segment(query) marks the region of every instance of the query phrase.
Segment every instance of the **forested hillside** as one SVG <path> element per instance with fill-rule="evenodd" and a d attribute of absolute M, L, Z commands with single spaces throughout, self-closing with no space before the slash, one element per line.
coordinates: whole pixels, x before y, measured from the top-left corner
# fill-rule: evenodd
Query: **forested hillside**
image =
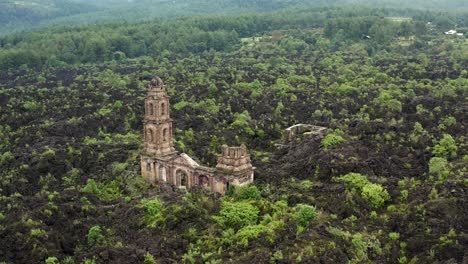
<path fill-rule="evenodd" d="M 188 16 L 250 13 L 263 13 L 295 8 L 326 6 L 354 6 L 357 10 L 362 6 L 398 8 L 410 8 L 416 10 L 434 10 L 446 12 L 466 12 L 468 8 L 466 1 L 462 0 L 434 0 L 430 1 L 422 0 L 411 1 L 401 0 L 292 0 L 285 1 L 281 0 L 180 0 L 174 1 L 158 0 L 24 0 L 20 1 L 4 0 L 0 2 L 0 35 L 24 30 L 28 31 L 49 26 L 68 24 L 92 24 L 106 21 L 121 22 L 125 21 L 130 22 L 145 21 L 157 18 L 170 18 Z"/>
<path fill-rule="evenodd" d="M 321 28 L 327 38 L 333 37 L 337 40 L 334 48 L 357 41 L 365 42 L 369 52 L 372 53 L 398 41 L 408 44 L 422 45 L 426 39 L 413 37 L 417 35 L 441 35 L 449 29 L 455 28 L 462 32 L 467 32 L 466 13 L 430 13 L 426 12 L 390 9 L 348 8 L 314 8 L 263 15 L 245 15 L 238 17 L 227 17 L 181 18 L 174 20 L 162 20 L 133 24 L 123 23 L 101 24 L 92 26 L 56 27 L 32 33 L 14 34 L 0 38 L 0 69 L 6 70 L 15 68 L 25 64 L 31 67 L 56 66 L 70 64 L 101 62 L 117 59 L 144 56 L 158 57 L 163 56 L 171 56 L 182 57 L 192 53 L 196 54 L 211 50 L 227 52 L 232 51 L 239 47 L 242 38 L 251 38 L 275 30 L 284 30 Z M 414 16 L 414 21 L 399 21 L 401 15 Z M 362 40 L 365 36 L 370 36 L 367 41 Z"/>
<path fill-rule="evenodd" d="M 0 258 L 3 263 L 391 263 L 465 263 L 468 259 L 468 203 L 467 140 L 468 42 L 465 36 L 449 36 L 441 33 L 449 28 L 466 29 L 466 12 L 451 13 L 390 9 L 320 7 L 267 14 L 186 18 L 132 23 L 113 23 L 88 26 L 64 26 L 5 36 L 0 39 Z M 213 165 L 222 144 L 247 144 L 257 169 L 255 184 L 249 187 L 234 188 L 224 197 L 199 189 L 185 191 L 166 186 L 148 186 L 139 174 L 139 152 L 142 141 L 143 102 L 149 80 L 156 75 L 164 80 L 170 96 L 176 149 L 197 158 L 202 164 Z M 328 127 L 325 138 L 303 137 L 287 147 L 277 148 L 285 128 L 296 123 L 307 123 Z"/>

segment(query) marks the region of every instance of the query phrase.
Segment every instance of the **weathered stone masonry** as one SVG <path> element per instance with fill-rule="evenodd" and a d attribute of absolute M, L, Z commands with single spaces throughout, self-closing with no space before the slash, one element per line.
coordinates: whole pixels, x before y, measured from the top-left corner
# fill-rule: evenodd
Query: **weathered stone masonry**
<path fill-rule="evenodd" d="M 141 167 L 142 175 L 150 184 L 168 183 L 181 188 L 190 188 L 194 186 L 198 186 L 206 188 L 219 193 L 224 194 L 230 185 L 242 186 L 253 182 L 254 170 L 251 163 L 249 154 L 245 146 L 235 147 L 223 146 L 216 168 L 201 166 L 185 153 L 179 154 L 175 149 L 173 145 L 172 134 L 172 120 L 170 117 L 170 111 L 169 98 L 165 90 L 165 86 L 160 78 L 156 77 L 150 82 L 147 95 L 145 99 L 144 138 L 144 143 L 141 158 Z"/>

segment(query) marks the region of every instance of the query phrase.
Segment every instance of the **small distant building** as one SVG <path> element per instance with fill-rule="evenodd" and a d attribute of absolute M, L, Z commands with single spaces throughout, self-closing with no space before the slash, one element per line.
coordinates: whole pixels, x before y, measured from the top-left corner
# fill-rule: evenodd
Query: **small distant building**
<path fill-rule="evenodd" d="M 327 128 L 325 127 L 318 126 L 307 124 L 297 124 L 285 129 L 285 132 L 283 136 L 283 140 L 286 142 L 290 142 L 294 141 L 297 137 L 306 136 L 312 136 L 319 137 L 319 138 L 323 137 L 325 133 Z"/>
<path fill-rule="evenodd" d="M 450 35 L 461 36 L 465 35 L 463 33 L 459 33 L 455 30 L 450 30 L 446 32 L 443 33 L 446 35 Z"/>
<path fill-rule="evenodd" d="M 286 147 L 291 146 L 292 143 L 297 142 L 301 140 L 306 137 L 313 137 L 317 140 L 322 139 L 325 135 L 327 128 L 325 127 L 318 126 L 307 124 L 296 124 L 284 130 L 282 138 L 282 142 L 275 144 L 275 148 L 281 149 Z"/>
<path fill-rule="evenodd" d="M 254 178 L 254 168 L 251 163 L 250 156 L 245 145 L 238 147 L 229 147 L 225 145 L 222 148 L 222 153 L 218 159 L 216 168 L 205 167 L 199 164 L 185 153 L 180 154 L 174 149 L 172 137 L 173 124 L 170 114 L 169 96 L 167 94 L 163 82 L 160 78 L 156 77 L 150 82 L 147 95 L 145 99 L 144 138 L 144 143 L 141 155 L 141 172 L 146 181 L 154 185 L 161 183 L 168 183 L 182 189 L 198 186 L 222 194 L 226 192 L 230 185 L 241 186 L 252 183 Z"/>

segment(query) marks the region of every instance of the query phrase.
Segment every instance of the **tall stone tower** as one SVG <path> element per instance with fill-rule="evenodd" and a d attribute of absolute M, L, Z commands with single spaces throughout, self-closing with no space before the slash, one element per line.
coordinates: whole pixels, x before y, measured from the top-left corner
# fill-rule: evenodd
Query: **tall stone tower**
<path fill-rule="evenodd" d="M 169 98 L 166 92 L 163 82 L 159 77 L 156 77 L 151 80 L 145 101 L 144 136 L 145 141 L 144 146 L 144 153 L 150 156 L 157 157 L 162 157 L 175 154 L 175 150 L 173 146 L 172 137 L 172 119 L 170 118 L 169 107 Z"/>

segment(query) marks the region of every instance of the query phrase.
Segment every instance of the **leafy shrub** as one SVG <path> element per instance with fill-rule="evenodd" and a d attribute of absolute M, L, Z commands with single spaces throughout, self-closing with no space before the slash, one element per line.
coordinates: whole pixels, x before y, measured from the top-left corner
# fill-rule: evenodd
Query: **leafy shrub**
<path fill-rule="evenodd" d="M 387 211 L 391 213 L 395 212 L 397 209 L 395 205 L 390 205 L 387 207 Z"/>
<path fill-rule="evenodd" d="M 112 109 L 111 108 L 103 107 L 100 109 L 99 109 L 97 113 L 101 116 L 107 116 L 111 114 L 112 113 Z"/>
<path fill-rule="evenodd" d="M 349 187 L 353 188 L 362 189 L 368 182 L 368 180 L 366 176 L 358 173 L 349 173 L 345 175 L 335 179 L 335 180 L 339 182 L 343 182 Z"/>
<path fill-rule="evenodd" d="M 362 188 L 361 195 L 364 199 L 371 203 L 372 206 L 376 208 L 380 208 L 385 202 L 386 201 L 390 199 L 390 197 L 388 193 L 381 185 L 370 183 L 368 183 Z"/>
<path fill-rule="evenodd" d="M 98 195 L 101 192 L 98 186 L 97 185 L 96 181 L 93 179 L 89 179 L 88 178 L 87 183 L 82 189 L 82 192 L 91 193 Z"/>
<path fill-rule="evenodd" d="M 143 199 L 142 202 L 141 202 L 146 211 L 145 220 L 151 228 L 152 227 L 156 227 L 158 223 L 159 223 L 164 220 L 163 212 L 164 210 L 164 205 L 162 201 L 156 198 L 152 198 L 154 199 Z"/>
<path fill-rule="evenodd" d="M 303 204 L 300 204 L 296 207 L 298 207 L 298 210 L 295 217 L 298 224 L 304 227 L 307 227 L 310 221 L 311 220 L 315 218 L 317 214 L 315 206 L 312 206 Z"/>
<path fill-rule="evenodd" d="M 240 186 L 235 188 L 234 191 L 233 195 L 236 200 L 258 200 L 262 197 L 261 196 L 260 192 L 256 186 L 250 185 L 252 186 Z"/>
<path fill-rule="evenodd" d="M 362 234 L 358 233 L 353 235 L 351 240 L 353 247 L 354 254 L 355 256 L 354 260 L 356 260 L 359 262 L 363 262 L 368 259 L 367 252 L 367 246 L 363 238 Z"/>
<path fill-rule="evenodd" d="M 321 145 L 321 146 L 327 149 L 331 148 L 343 142 L 344 140 L 341 136 L 333 134 L 329 134 L 322 140 Z"/>
<path fill-rule="evenodd" d="M 237 230 L 245 226 L 257 223 L 259 209 L 247 202 L 233 202 L 223 201 L 219 216 L 215 216 L 214 218 L 216 222 L 225 228 L 233 228 Z"/>
<path fill-rule="evenodd" d="M 13 160 L 14 160 L 14 155 L 9 151 L 8 151 L 4 153 L 0 156 L 0 165 L 3 165 Z"/>
<path fill-rule="evenodd" d="M 439 198 L 438 192 L 436 188 L 434 186 L 431 190 L 430 194 L 428 196 L 429 200 L 435 200 Z"/>
<path fill-rule="evenodd" d="M 434 146 L 434 148 L 432 152 L 434 156 L 438 157 L 449 158 L 454 158 L 457 156 L 457 152 L 458 148 L 452 136 L 448 134 L 444 134 L 443 138 L 440 140 L 438 144 Z"/>
<path fill-rule="evenodd" d="M 100 244 L 104 241 L 104 237 L 102 234 L 102 230 L 100 226 L 99 225 L 95 225 L 89 229 L 87 236 L 88 245 L 92 247 L 93 247 Z"/>
<path fill-rule="evenodd" d="M 113 61 L 114 60 L 119 61 L 123 61 L 127 59 L 126 55 L 125 53 L 120 51 L 117 51 L 112 54 Z"/>
<path fill-rule="evenodd" d="M 47 236 L 47 232 L 45 230 L 37 228 L 38 229 L 33 229 L 30 231 L 31 237 L 36 238 L 45 237 Z"/>
<path fill-rule="evenodd" d="M 86 137 L 83 140 L 83 144 L 86 145 L 94 145 L 98 143 L 96 142 L 98 142 L 96 138 L 92 138 L 88 136 L 84 136 Z"/>
<path fill-rule="evenodd" d="M 73 258 L 74 257 L 68 256 L 63 259 L 62 264 L 75 264 L 75 262 Z"/>
<path fill-rule="evenodd" d="M 351 86 L 347 84 L 341 84 L 336 90 L 337 93 L 343 95 L 348 95 L 357 91 L 357 89 L 356 88 Z"/>
<path fill-rule="evenodd" d="M 45 260 L 45 264 L 59 264 L 59 261 L 57 257 L 49 257 Z"/>
<path fill-rule="evenodd" d="M 270 262 L 273 263 L 277 263 L 284 259 L 284 256 L 281 250 L 277 250 L 270 258 Z"/>
<path fill-rule="evenodd" d="M 388 192 L 380 185 L 369 182 L 366 176 L 358 173 L 350 173 L 343 176 L 333 179 L 339 182 L 344 182 L 347 188 L 354 189 L 367 201 L 371 204 L 370 205 L 376 208 L 380 208 L 384 203 L 386 201 L 390 199 Z"/>
<path fill-rule="evenodd" d="M 112 107 L 115 109 L 119 109 L 123 106 L 123 102 L 120 100 L 116 100 L 113 105 Z"/>
<path fill-rule="evenodd" d="M 248 241 L 253 238 L 257 238 L 260 234 L 269 232 L 270 229 L 266 226 L 262 225 L 252 225 L 244 227 L 237 232 L 236 237 L 239 241 L 237 243 L 244 246 L 248 246 Z"/>
<path fill-rule="evenodd" d="M 23 106 L 27 111 L 32 112 L 36 111 L 39 107 L 38 103 L 31 101 L 27 102 L 26 101 L 23 105 Z"/>
<path fill-rule="evenodd" d="M 299 187 L 305 189 L 309 189 L 313 188 L 314 184 L 309 180 L 304 180 L 300 182 Z"/>
<path fill-rule="evenodd" d="M 452 116 L 449 116 L 445 117 L 445 118 L 441 120 L 444 125 L 447 126 L 452 126 L 456 124 L 457 122 L 456 118 L 455 118 Z"/>
<path fill-rule="evenodd" d="M 345 141 L 341 135 L 343 135 L 343 131 L 342 131 L 339 129 L 335 129 L 335 130 L 331 132 L 324 137 L 321 142 L 321 146 L 327 149 L 331 148 Z"/>
<path fill-rule="evenodd" d="M 80 190 L 83 192 L 90 193 L 94 194 L 99 197 L 99 199 L 106 201 L 109 201 L 117 199 L 121 197 L 122 195 L 120 188 L 120 182 L 117 180 L 113 180 L 109 182 L 106 184 L 98 183 L 93 179 L 88 179 L 86 185 Z"/>
<path fill-rule="evenodd" d="M 112 171 L 115 173 L 121 173 L 127 168 L 128 164 L 124 162 L 124 163 L 115 162 L 113 163 L 112 164 Z"/>
<path fill-rule="evenodd" d="M 45 157 L 46 156 L 55 156 L 56 153 L 55 150 L 48 148 L 42 153 L 41 152 L 41 156 Z"/>
<path fill-rule="evenodd" d="M 430 159 L 429 164 L 429 173 L 434 176 L 437 176 L 439 180 L 442 180 L 447 178 L 449 174 L 449 166 L 448 161 L 444 158 L 438 157 L 434 157 Z"/>
<path fill-rule="evenodd" d="M 144 262 L 142 263 L 147 264 L 155 264 L 157 263 L 153 255 L 148 252 L 147 251 L 144 257 Z"/>
<path fill-rule="evenodd" d="M 96 264 L 96 258 L 94 257 L 91 259 L 89 259 L 85 258 L 84 260 L 84 264 Z"/>
<path fill-rule="evenodd" d="M 395 241 L 399 239 L 400 238 L 400 234 L 396 232 L 392 232 L 390 233 L 389 234 L 389 239 L 393 241 Z"/>
<path fill-rule="evenodd" d="M 393 98 L 393 95 L 388 91 L 381 91 L 379 95 L 375 100 L 374 98 L 374 103 L 380 105 L 386 109 L 392 112 L 401 112 L 402 110 L 402 105 L 400 101 L 395 98 Z"/>
<path fill-rule="evenodd" d="M 400 194 L 401 192 L 401 199 L 404 201 L 406 201 L 408 197 L 408 190 L 401 190 Z"/>

